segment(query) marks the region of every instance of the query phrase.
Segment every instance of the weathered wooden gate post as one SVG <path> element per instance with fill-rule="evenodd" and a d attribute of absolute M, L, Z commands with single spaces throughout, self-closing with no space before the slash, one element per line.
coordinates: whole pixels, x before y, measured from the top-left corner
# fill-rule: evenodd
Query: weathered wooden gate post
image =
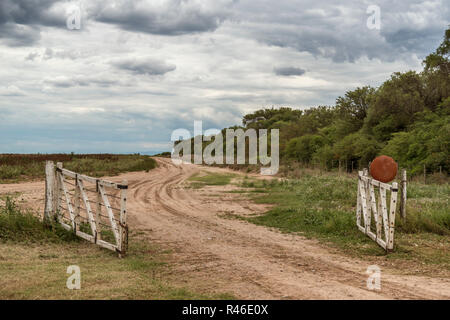
<path fill-rule="evenodd" d="M 61 208 L 62 196 L 62 188 L 60 176 L 61 174 L 60 170 L 64 169 L 63 168 L 63 163 L 61 162 L 57 162 L 56 165 L 55 175 L 55 179 L 54 206 L 55 214 L 59 222 L 59 217 Z"/>
<path fill-rule="evenodd" d="M 121 200 L 120 211 L 120 245 L 119 243 L 120 248 L 120 252 L 119 257 L 123 257 L 128 249 L 128 236 L 127 215 L 126 206 L 127 196 L 128 182 L 127 180 L 123 180 L 121 185 L 120 188 L 120 196 Z"/>
<path fill-rule="evenodd" d="M 405 169 L 404 168 L 401 172 L 401 185 L 400 183 L 401 189 L 401 195 L 400 210 L 402 219 L 406 219 L 406 211 L 407 191 L 407 174 Z"/>
<path fill-rule="evenodd" d="M 96 241 L 97 242 L 102 239 L 102 234 L 101 236 L 102 230 L 101 220 L 102 210 L 102 201 L 101 197 L 100 186 L 99 185 L 100 181 L 98 178 L 96 181 L 96 195 L 97 193 L 96 200 L 96 207 L 95 211 L 96 213 L 96 217 L 95 219 L 97 228 Z"/>
<path fill-rule="evenodd" d="M 49 225 L 54 216 L 55 212 L 55 169 L 54 163 L 51 161 L 46 161 L 45 174 L 46 172 L 45 191 L 45 199 L 44 222 Z"/>

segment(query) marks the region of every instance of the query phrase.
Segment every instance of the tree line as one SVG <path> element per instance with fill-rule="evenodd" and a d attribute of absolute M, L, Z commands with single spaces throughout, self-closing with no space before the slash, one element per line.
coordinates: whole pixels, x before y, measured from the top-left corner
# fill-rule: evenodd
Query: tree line
<path fill-rule="evenodd" d="M 243 117 L 243 129 L 280 129 L 280 155 L 284 161 L 294 160 L 307 164 L 319 164 L 323 167 L 329 168 L 339 161 L 349 166 L 356 162 L 360 167 L 366 165 L 378 155 L 383 154 L 393 157 L 401 166 L 409 169 L 412 174 L 421 172 L 424 166 L 433 171 L 441 170 L 448 172 L 450 162 L 449 152 L 450 144 L 450 29 L 446 29 L 443 41 L 437 49 L 423 60 L 423 71 L 396 72 L 378 88 L 368 86 L 357 88 L 337 98 L 334 106 L 320 106 L 301 111 L 289 107 L 260 109 Z"/>
<path fill-rule="evenodd" d="M 445 31 L 444 39 L 438 48 L 423 60 L 423 70 L 419 72 L 411 71 L 393 73 L 390 78 L 377 88 L 366 86 L 356 88 L 337 98 L 334 106 L 319 106 L 304 110 L 300 110 L 289 107 L 273 108 L 264 108 L 243 116 L 242 126 L 235 126 L 231 129 L 278 129 L 280 134 L 280 154 L 282 162 L 296 161 L 308 165 L 314 164 L 329 169 L 339 163 L 346 164 L 347 169 L 365 167 L 377 156 L 383 154 L 393 157 L 398 163 L 400 167 L 407 168 L 412 175 L 423 171 L 424 166 L 430 171 L 449 172 L 450 162 L 449 152 L 450 143 L 450 28 Z M 207 145 L 212 142 L 203 142 L 203 148 Z M 194 142 L 192 138 L 192 151 Z"/>

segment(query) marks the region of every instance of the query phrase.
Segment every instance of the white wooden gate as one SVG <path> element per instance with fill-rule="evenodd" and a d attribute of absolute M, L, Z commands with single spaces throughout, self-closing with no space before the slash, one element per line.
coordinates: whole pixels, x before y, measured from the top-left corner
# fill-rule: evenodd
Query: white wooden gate
<path fill-rule="evenodd" d="M 391 185 L 373 179 L 368 176 L 367 171 L 359 171 L 358 178 L 358 186 L 357 203 L 356 218 L 358 229 L 377 243 L 387 251 L 392 250 L 394 246 L 395 218 L 397 203 L 398 185 L 395 181 Z M 389 200 L 387 191 L 391 191 Z M 387 206 L 388 200 L 390 203 L 389 208 Z M 374 221 L 375 228 L 372 223 Z"/>
<path fill-rule="evenodd" d="M 67 230 L 72 231 L 78 236 L 107 249 L 115 251 L 121 256 L 126 254 L 128 243 L 128 229 L 126 219 L 127 214 L 126 207 L 126 196 L 128 187 L 127 180 L 119 184 L 83 175 L 64 169 L 62 163 L 57 163 L 56 170 L 52 162 L 48 162 L 46 167 L 47 175 L 47 189 L 46 216 L 56 216 L 58 222 Z M 48 181 L 54 179 L 54 182 Z"/>

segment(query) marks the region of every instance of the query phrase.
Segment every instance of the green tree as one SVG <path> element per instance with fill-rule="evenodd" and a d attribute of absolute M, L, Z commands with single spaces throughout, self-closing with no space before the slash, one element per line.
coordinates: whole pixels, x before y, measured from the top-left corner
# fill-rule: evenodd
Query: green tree
<path fill-rule="evenodd" d="M 434 53 L 431 54 L 426 57 L 423 62 L 424 66 L 424 70 L 423 75 L 425 80 L 426 92 L 426 104 L 428 108 L 433 109 L 446 98 L 450 96 L 450 58 L 449 60 L 450 52 L 450 29 L 445 30 L 444 40 Z"/>
<path fill-rule="evenodd" d="M 309 163 L 313 156 L 316 151 L 326 143 L 323 137 L 318 135 L 304 135 L 304 136 L 291 139 L 288 143 L 286 149 L 286 153 L 287 157 L 300 161 L 304 163 Z"/>
<path fill-rule="evenodd" d="M 375 158 L 381 149 L 382 145 L 371 136 L 361 132 L 357 132 L 349 135 L 344 138 L 335 144 L 333 147 L 334 158 L 337 159 L 350 162 L 351 161 L 357 161 L 362 165 L 366 165 Z"/>
<path fill-rule="evenodd" d="M 450 158 L 449 154 L 450 146 L 450 111 L 449 113 L 450 98 L 446 99 L 447 106 L 441 106 L 440 113 L 435 113 L 430 111 L 426 111 L 418 115 L 416 123 L 411 127 L 409 131 L 396 133 L 383 150 L 382 153 L 391 156 L 399 162 L 400 166 L 406 167 L 410 169 L 412 174 L 419 173 L 423 170 L 424 165 L 430 170 L 435 171 L 439 170 L 439 167 L 448 172 L 450 164 Z"/>
<path fill-rule="evenodd" d="M 386 81 L 377 91 L 374 95 L 365 122 L 365 132 L 374 135 L 377 140 L 381 141 L 385 141 L 389 140 L 392 134 L 406 129 L 413 122 L 415 113 L 423 111 L 425 107 L 424 96 L 425 88 L 420 75 L 413 71 L 402 73 L 394 73 L 390 80 Z"/>
<path fill-rule="evenodd" d="M 364 86 L 366 87 L 358 88 L 352 91 L 347 91 L 344 97 L 339 97 L 336 101 L 336 109 L 338 118 L 334 123 L 337 129 L 337 133 L 342 137 L 346 135 L 357 131 L 362 128 L 368 111 L 371 99 L 375 91 L 375 89 L 368 86 Z"/>

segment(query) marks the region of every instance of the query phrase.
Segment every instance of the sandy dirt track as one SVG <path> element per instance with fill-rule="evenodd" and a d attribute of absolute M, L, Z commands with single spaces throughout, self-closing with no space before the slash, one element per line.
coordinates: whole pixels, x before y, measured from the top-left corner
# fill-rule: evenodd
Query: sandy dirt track
<path fill-rule="evenodd" d="M 253 204 L 239 195 L 223 192 L 227 187 L 208 187 L 201 189 L 188 188 L 187 179 L 199 171 L 228 171 L 227 169 L 209 168 L 192 165 L 175 166 L 170 159 L 158 158 L 159 167 L 147 173 L 128 173 L 110 179 L 115 181 L 128 180 L 130 184 L 128 199 L 128 207 L 130 228 L 139 229 L 147 233 L 152 241 L 172 251 L 171 258 L 172 271 L 167 276 L 178 283 L 210 293 L 229 292 L 242 299 L 450 299 L 450 279 L 446 278 L 399 275 L 396 271 L 382 269 L 381 292 L 369 291 L 366 286 L 368 262 L 344 256 L 316 242 L 297 235 L 290 235 L 235 219 L 224 218 L 224 213 L 243 214 L 264 212 L 265 206 Z M 43 209 L 43 181 L 23 184 L 0 185 L 0 193 L 13 192 L 23 192 L 20 199 L 36 208 Z"/>

